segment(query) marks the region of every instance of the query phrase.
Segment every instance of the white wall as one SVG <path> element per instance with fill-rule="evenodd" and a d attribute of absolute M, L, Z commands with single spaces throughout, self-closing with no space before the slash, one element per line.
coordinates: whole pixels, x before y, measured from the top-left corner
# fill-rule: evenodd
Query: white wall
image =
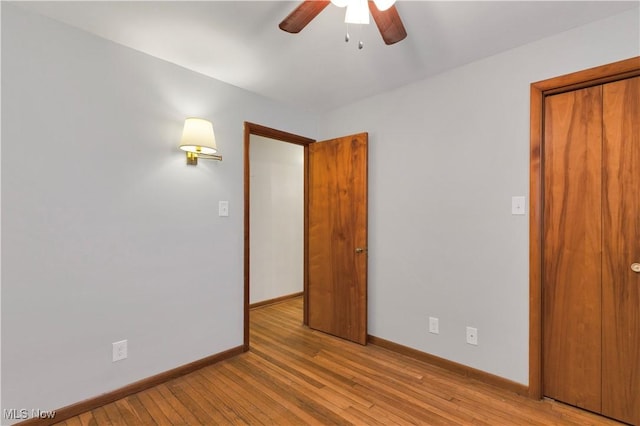
<path fill-rule="evenodd" d="M 251 134 L 250 150 L 250 304 L 303 291 L 304 215 L 304 204 L 303 147 Z"/>
<path fill-rule="evenodd" d="M 322 139 L 368 130 L 370 143 L 369 190 L 369 330 L 370 334 L 492 373 L 524 384 L 528 383 L 528 216 L 511 216 L 510 209 L 512 195 L 528 195 L 529 139 L 529 86 L 532 82 L 640 55 L 640 27 L 637 9 L 470 64 L 432 78 L 333 111 L 325 116 Z M 479 346 L 465 344 L 466 325 L 478 327 Z M 429 316 L 440 317 L 440 335 L 427 333 Z"/>
<path fill-rule="evenodd" d="M 305 113 L 30 13 L 2 2 L 2 408 L 54 409 L 89 398 L 161 372 L 243 344 L 243 120 L 313 137 L 317 130 L 316 117 Z M 223 163 L 202 161 L 197 167 L 186 166 L 184 156 L 177 148 L 185 116 L 200 116 L 213 121 Z M 129 340 L 129 359 L 111 363 L 111 342 L 123 339 Z M 230 217 L 217 216 L 218 200 L 230 201 Z"/>

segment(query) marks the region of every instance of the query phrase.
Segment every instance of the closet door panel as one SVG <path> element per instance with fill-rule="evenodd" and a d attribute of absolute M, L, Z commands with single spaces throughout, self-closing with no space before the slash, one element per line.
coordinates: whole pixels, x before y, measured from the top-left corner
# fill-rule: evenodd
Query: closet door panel
<path fill-rule="evenodd" d="M 545 102 L 544 160 L 543 273 L 543 387 L 545 396 L 597 412 L 601 410 L 601 232 L 602 100 L 601 87 L 592 87 L 546 97 Z"/>
<path fill-rule="evenodd" d="M 602 414 L 633 424 L 640 425 L 640 273 L 631 269 L 633 263 L 640 263 L 640 76 L 603 85 L 603 245 L 602 296 L 603 345 Z"/>

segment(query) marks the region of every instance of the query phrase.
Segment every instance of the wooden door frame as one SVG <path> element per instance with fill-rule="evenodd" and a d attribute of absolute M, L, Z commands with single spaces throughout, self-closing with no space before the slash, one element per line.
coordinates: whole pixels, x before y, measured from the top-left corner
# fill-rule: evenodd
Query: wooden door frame
<path fill-rule="evenodd" d="M 244 307 L 243 326 L 244 330 L 243 349 L 246 353 L 250 348 L 250 228 L 250 143 L 251 135 L 260 136 L 292 144 L 303 146 L 304 163 L 303 168 L 304 190 L 304 243 L 303 266 L 304 316 L 303 321 L 306 326 L 308 322 L 307 298 L 308 272 L 308 146 L 316 141 L 312 139 L 249 122 L 244 122 Z"/>
<path fill-rule="evenodd" d="M 529 281 L 530 285 L 529 322 L 529 397 L 541 400 L 543 395 L 542 334 L 543 319 L 542 286 L 543 214 L 544 208 L 543 189 L 544 166 L 543 162 L 544 142 L 544 101 L 547 96 L 640 75 L 640 56 L 534 83 L 530 86 L 530 222 L 529 245 Z"/>

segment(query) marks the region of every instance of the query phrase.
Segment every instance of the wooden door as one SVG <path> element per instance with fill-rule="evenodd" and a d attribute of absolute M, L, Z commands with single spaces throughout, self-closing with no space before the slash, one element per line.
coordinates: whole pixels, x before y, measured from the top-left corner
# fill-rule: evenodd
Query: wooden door
<path fill-rule="evenodd" d="M 604 85 L 603 90 L 603 251 L 602 286 L 603 351 L 602 400 L 602 413 L 625 422 L 640 425 L 640 273 L 631 270 L 632 263 L 640 263 L 640 76 Z"/>
<path fill-rule="evenodd" d="M 640 261 L 640 77 L 628 79 L 545 97 L 545 117 L 543 247 L 543 389 L 546 396 L 640 426 L 640 273 L 633 271 L 631 265 Z"/>
<path fill-rule="evenodd" d="M 368 137 L 365 133 L 309 144 L 308 231 L 308 266 L 307 315 L 309 327 L 324 332 L 361 344 L 366 344 L 367 334 L 367 151 Z"/>
<path fill-rule="evenodd" d="M 543 372 L 544 394 L 549 397 L 597 412 L 601 410 L 601 228 L 601 178 L 602 138 L 601 87 L 594 87 L 550 96 L 545 99 L 544 205 L 543 300 Z"/>

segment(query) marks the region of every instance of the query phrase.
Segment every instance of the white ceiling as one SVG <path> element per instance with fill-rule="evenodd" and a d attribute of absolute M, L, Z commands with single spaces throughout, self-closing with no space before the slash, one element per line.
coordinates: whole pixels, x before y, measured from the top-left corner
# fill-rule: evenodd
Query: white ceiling
<path fill-rule="evenodd" d="M 345 43 L 344 9 L 330 5 L 298 35 L 292 35 L 279 30 L 278 23 L 300 3 L 296 1 L 144 1 L 18 2 L 19 7 L 40 13 L 105 38 L 267 97 L 313 111 L 325 111 L 551 35 L 639 6 L 639 1 L 400 1 L 396 6 L 409 35 L 405 40 L 391 46 L 384 45 L 374 23 L 360 28 L 350 28 L 351 42 Z M 364 49 L 358 50 L 357 39 L 365 41 Z"/>

